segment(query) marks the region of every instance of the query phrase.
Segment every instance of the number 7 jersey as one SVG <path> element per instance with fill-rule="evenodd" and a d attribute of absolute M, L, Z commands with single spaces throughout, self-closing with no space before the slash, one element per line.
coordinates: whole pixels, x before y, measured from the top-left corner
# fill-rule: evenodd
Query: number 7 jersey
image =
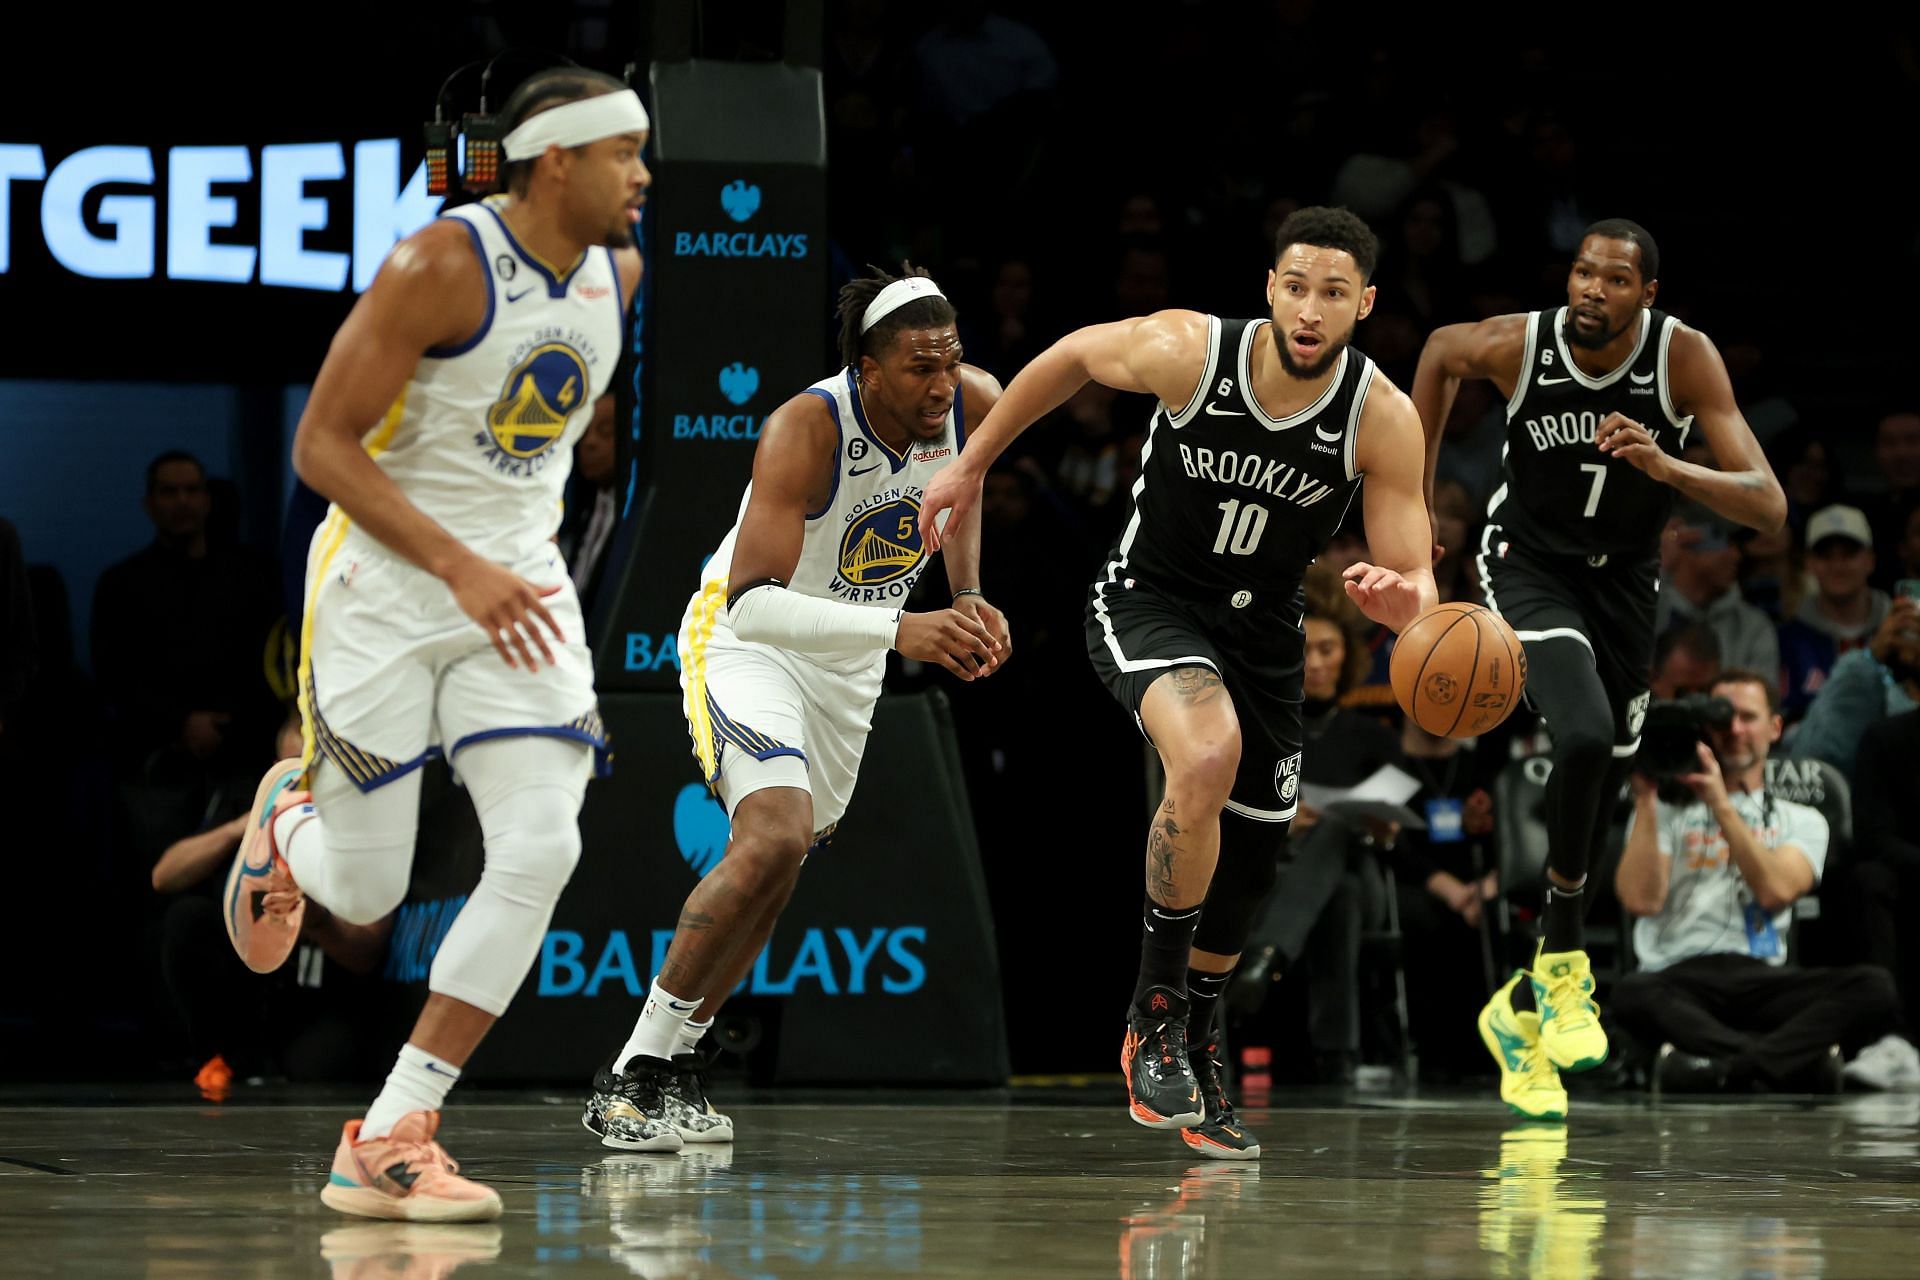
<path fill-rule="evenodd" d="M 1693 420 L 1676 412 L 1669 379 L 1669 349 L 1680 322 L 1653 308 L 1642 311 L 1635 348 L 1616 369 L 1595 378 L 1574 365 L 1564 334 L 1566 309 L 1530 313 L 1521 371 L 1506 410 L 1508 426 L 1500 485 L 1490 499 L 1487 516 L 1503 538 L 1537 552 L 1593 557 L 1622 555 L 1639 559 L 1657 554 L 1659 539 L 1671 509 L 1674 492 L 1628 462 L 1600 452 L 1594 441 L 1599 424 L 1616 412 L 1644 426 L 1662 449 L 1677 456 L 1685 447 Z"/>
<path fill-rule="evenodd" d="M 1207 363 L 1199 386 L 1185 406 L 1156 405 L 1141 456 L 1141 473 L 1132 490 L 1132 514 L 1095 587 L 1098 596 L 1108 584 L 1145 583 L 1172 597 L 1245 609 L 1280 609 L 1291 602 L 1307 565 L 1324 549 L 1360 486 L 1354 456 L 1359 423 L 1375 371 L 1371 360 L 1350 346 L 1341 352 L 1330 385 L 1312 405 L 1282 419 L 1268 415 L 1251 392 L 1250 365 L 1255 343 L 1271 340 L 1268 320 L 1224 320 L 1209 315 Z"/>

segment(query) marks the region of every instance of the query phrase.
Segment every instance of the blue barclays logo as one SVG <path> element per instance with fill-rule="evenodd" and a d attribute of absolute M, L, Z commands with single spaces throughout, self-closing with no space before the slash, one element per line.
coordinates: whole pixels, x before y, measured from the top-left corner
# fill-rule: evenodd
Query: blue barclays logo
<path fill-rule="evenodd" d="M 624 670 L 657 672 L 670 667 L 677 672 L 680 668 L 676 633 L 670 632 L 657 636 L 643 632 L 628 632 L 626 638 Z"/>
<path fill-rule="evenodd" d="M 778 955 L 773 941 L 757 957 L 752 973 L 734 992 L 762 996 L 789 996 L 806 989 L 830 996 L 882 994 L 903 996 L 920 990 L 927 980 L 924 954 L 928 932 L 924 925 L 890 927 L 873 926 L 860 930 L 846 927 L 806 929 L 791 957 Z M 539 961 L 537 996 L 598 998 L 605 986 L 636 999 L 645 995 L 664 962 L 675 931 L 669 928 L 651 930 L 651 954 L 646 969 L 637 964 L 625 930 L 611 930 L 588 965 L 586 937 L 573 930 L 550 930 L 543 941 Z"/>
<path fill-rule="evenodd" d="M 758 441 L 765 421 L 765 415 L 719 414 L 673 414 L 672 439 L 685 439 L 749 441 Z"/>
<path fill-rule="evenodd" d="M 758 391 L 760 384 L 760 376 L 756 367 L 744 366 L 742 362 L 736 361 L 719 372 L 718 381 L 722 394 L 733 404 L 737 406 L 746 404 Z"/>
<path fill-rule="evenodd" d="M 761 188 L 742 179 L 736 179 L 721 189 L 720 201 L 725 212 L 736 222 L 745 222 L 752 218 L 761 206 Z"/>
<path fill-rule="evenodd" d="M 682 787 L 675 800 L 673 815 L 673 827 L 676 844 L 683 859 L 697 875 L 704 877 L 722 859 L 730 834 L 730 823 L 725 810 L 703 784 L 691 783 Z"/>
<path fill-rule="evenodd" d="M 763 259 L 804 259 L 809 253 L 809 236 L 805 233 L 693 232 L 681 231 L 674 234 L 673 250 L 674 256 Z"/>
<path fill-rule="evenodd" d="M 795 260 L 807 258 L 810 247 L 807 233 L 764 232 L 740 230 L 717 229 L 710 231 L 676 231 L 671 242 L 674 256 L 693 257 Z M 762 204 L 762 188 L 743 179 L 736 179 L 720 188 L 719 197 L 721 208 L 734 224 L 746 223 L 758 213 Z"/>
<path fill-rule="evenodd" d="M 466 894 L 448 898 L 404 903 L 395 911 L 382 978 L 402 983 L 414 983 L 426 981 L 438 949 L 468 898 Z"/>

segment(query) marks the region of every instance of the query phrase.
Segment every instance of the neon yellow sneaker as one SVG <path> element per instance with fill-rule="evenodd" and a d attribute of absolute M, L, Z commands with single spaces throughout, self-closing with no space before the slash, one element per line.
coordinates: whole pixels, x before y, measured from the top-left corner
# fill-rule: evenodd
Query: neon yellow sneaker
<path fill-rule="evenodd" d="M 1608 1056 L 1608 1042 L 1600 1023 L 1598 1005 L 1593 999 L 1594 984 L 1587 953 L 1579 951 L 1537 954 L 1529 977 L 1540 1018 L 1540 1042 L 1549 1060 L 1562 1071 L 1579 1072 L 1599 1066 Z"/>
<path fill-rule="evenodd" d="M 1517 1114 L 1532 1120 L 1561 1120 L 1567 1115 L 1568 1097 L 1556 1070 L 1543 1051 L 1539 1032 L 1540 1016 L 1534 1012 L 1515 1012 L 1510 1001 L 1515 987 L 1527 974 L 1517 970 L 1511 979 L 1496 991 L 1478 1015 L 1477 1023 L 1481 1039 L 1499 1065 L 1501 1076 L 1500 1092 L 1502 1100 Z"/>

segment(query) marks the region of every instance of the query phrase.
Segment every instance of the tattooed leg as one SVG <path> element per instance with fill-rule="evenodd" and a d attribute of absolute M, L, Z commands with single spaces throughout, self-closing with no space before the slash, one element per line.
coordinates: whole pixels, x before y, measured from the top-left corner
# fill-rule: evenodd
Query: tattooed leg
<path fill-rule="evenodd" d="M 1163 761 L 1167 777 L 1165 796 L 1149 828 L 1146 856 L 1146 889 L 1152 900 L 1170 908 L 1190 908 L 1203 902 L 1218 858 L 1219 815 L 1233 784 L 1239 757 L 1239 728 L 1232 702 L 1218 673 L 1206 667 L 1181 667 L 1155 680 L 1142 704 L 1142 720 Z"/>
<path fill-rule="evenodd" d="M 681 999 L 711 1001 L 716 1009 L 752 964 L 792 890 L 812 835 L 812 797 L 795 788 L 769 788 L 746 797 L 735 809 L 729 843 L 721 862 L 702 879 L 687 899 L 658 982 Z M 699 1018 L 708 1015 L 704 1003 Z"/>

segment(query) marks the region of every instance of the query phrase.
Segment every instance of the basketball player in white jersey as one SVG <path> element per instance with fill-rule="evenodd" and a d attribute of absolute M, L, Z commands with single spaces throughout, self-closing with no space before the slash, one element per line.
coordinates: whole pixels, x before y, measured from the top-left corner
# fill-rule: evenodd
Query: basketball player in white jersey
<path fill-rule="evenodd" d="M 824 849 L 854 787 L 889 649 L 944 667 L 966 681 L 992 673 L 1011 654 L 1007 622 L 981 592 L 977 519 L 948 533 L 943 555 L 953 607 L 910 614 L 901 608 L 927 562 L 918 520 L 927 482 L 960 453 L 968 428 L 982 421 L 1001 391 L 990 375 L 962 362 L 954 310 L 930 278 L 908 266 L 903 279 L 875 274 L 850 282 L 840 293 L 842 369 L 783 404 L 766 421 L 735 526 L 710 558 L 679 635 L 684 707 L 702 774 L 729 811 L 732 832 L 724 857 L 689 894 L 665 962 L 629 1039 L 595 1081 L 582 1121 L 609 1146 L 626 1147 L 619 1122 L 665 1118 L 685 1141 L 731 1141 L 733 1123 L 710 1107 L 695 1046 L 762 950 L 810 852 Z"/>
<path fill-rule="evenodd" d="M 464 1178 L 434 1138 L 442 1102 L 469 1056 L 523 981 L 580 850 L 577 817 L 590 771 L 605 747 L 577 597 L 553 541 L 573 446 L 615 370 L 641 265 L 631 237 L 649 175 L 640 158 L 650 125 L 637 96 L 612 78 L 571 67 L 534 76 L 502 108 L 508 196 L 456 210 L 399 244 L 334 339 L 296 434 L 294 468 L 333 505 L 311 544 L 302 639 L 301 703 L 307 736 L 303 760 L 282 761 L 264 778 L 226 889 L 228 931 L 245 962 L 263 972 L 283 963 L 309 896 L 349 922 L 373 921 L 399 906 L 409 883 L 422 761 L 441 753 L 470 792 L 485 839 L 485 870 L 432 963 L 429 999 L 384 1088 L 363 1118 L 347 1122 L 322 1199 L 339 1211 L 377 1218 L 448 1221 L 497 1218 L 502 1206 L 494 1190 Z M 652 1140 L 677 1150 L 677 1136 L 656 1126 Z"/>

